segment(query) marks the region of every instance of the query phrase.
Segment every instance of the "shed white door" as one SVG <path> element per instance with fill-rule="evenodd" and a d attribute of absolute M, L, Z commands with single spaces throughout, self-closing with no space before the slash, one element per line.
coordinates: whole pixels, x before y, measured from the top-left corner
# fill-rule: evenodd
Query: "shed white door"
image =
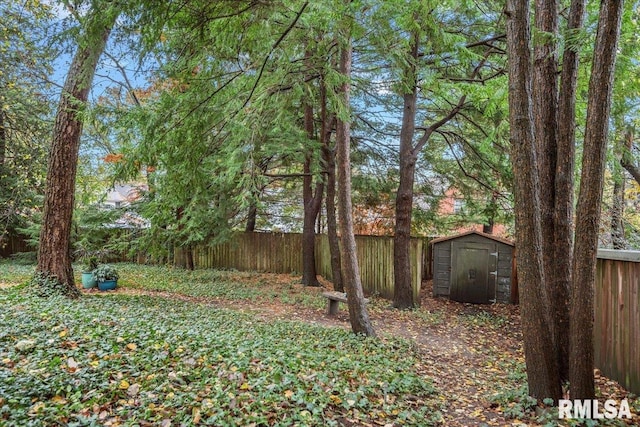
<path fill-rule="evenodd" d="M 487 304 L 495 301 L 496 265 L 496 245 L 491 243 L 456 242 L 452 242 L 452 262 L 450 298 L 460 302 Z"/>

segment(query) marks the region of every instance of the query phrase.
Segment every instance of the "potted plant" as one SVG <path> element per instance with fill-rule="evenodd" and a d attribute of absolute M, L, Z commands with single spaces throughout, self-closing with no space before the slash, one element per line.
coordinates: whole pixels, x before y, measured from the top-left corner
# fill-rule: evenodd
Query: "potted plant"
<path fill-rule="evenodd" d="M 95 256 L 87 256 L 84 260 L 81 273 L 82 277 L 82 282 L 83 288 L 88 289 L 93 288 L 97 286 L 97 282 L 93 275 L 94 270 L 98 267 L 98 258 Z"/>
<path fill-rule="evenodd" d="M 102 248 L 83 240 L 76 243 L 76 248 L 74 252 L 74 259 L 81 262 L 81 275 L 83 288 L 88 289 L 94 288 L 97 286 L 97 282 L 93 277 L 93 271 L 95 270 L 102 260 L 106 259 L 110 254 L 110 250 Z"/>
<path fill-rule="evenodd" d="M 93 276 L 97 283 L 98 288 L 102 291 L 112 290 L 117 287 L 117 282 L 119 275 L 117 269 L 113 266 L 109 264 L 100 264 L 93 272 Z"/>

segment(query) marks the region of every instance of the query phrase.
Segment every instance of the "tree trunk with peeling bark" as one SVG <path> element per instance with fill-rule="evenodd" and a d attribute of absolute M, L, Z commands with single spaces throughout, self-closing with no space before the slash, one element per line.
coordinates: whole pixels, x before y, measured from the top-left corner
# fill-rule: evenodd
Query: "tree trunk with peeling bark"
<path fill-rule="evenodd" d="M 424 132 L 414 144 L 414 139 L 416 127 L 415 121 L 416 117 L 418 86 L 417 63 L 420 57 L 419 48 L 419 33 L 415 32 L 412 36 L 407 66 L 403 71 L 403 82 L 404 86 L 403 101 L 403 113 L 400 137 L 400 172 L 398 189 L 396 194 L 395 211 L 394 242 L 394 293 L 393 306 L 400 309 L 413 308 L 419 306 L 418 296 L 414 293 L 412 279 L 410 249 L 412 216 L 415 174 L 418 155 L 429 141 L 434 132 L 452 120 L 461 111 L 466 99 L 466 95 L 461 96 L 457 104 L 446 113 L 443 117 L 422 130 Z M 471 77 L 475 77 L 484 62 L 484 58 L 472 73 Z"/>
<path fill-rule="evenodd" d="M 631 152 L 633 144 L 633 133 L 629 130 L 623 134 L 624 141 L 622 145 L 621 152 L 618 154 L 619 164 L 624 169 L 616 168 L 617 172 L 614 177 L 614 182 L 613 197 L 611 211 L 611 229 L 612 245 L 614 249 L 622 250 L 627 249 L 627 244 L 625 236 L 624 224 L 623 217 L 624 219 L 625 185 L 625 177 L 624 170 L 634 169 L 635 168 L 631 163 Z M 640 171 L 637 176 L 640 178 Z"/>

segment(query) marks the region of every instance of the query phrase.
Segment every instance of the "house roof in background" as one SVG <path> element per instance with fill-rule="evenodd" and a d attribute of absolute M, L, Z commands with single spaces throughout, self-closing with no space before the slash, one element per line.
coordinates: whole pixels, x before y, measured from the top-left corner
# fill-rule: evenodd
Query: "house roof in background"
<path fill-rule="evenodd" d="M 142 184 L 115 184 L 108 192 L 104 201 L 113 203 L 118 202 L 130 202 L 134 201 L 140 197 L 142 191 L 146 191 L 146 185 Z"/>

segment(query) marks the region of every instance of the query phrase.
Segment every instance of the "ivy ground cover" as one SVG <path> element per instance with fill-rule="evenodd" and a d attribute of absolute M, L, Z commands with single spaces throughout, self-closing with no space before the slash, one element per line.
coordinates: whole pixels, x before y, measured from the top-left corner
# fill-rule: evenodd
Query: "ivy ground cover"
<path fill-rule="evenodd" d="M 75 301 L 58 298 L 39 298 L 24 285 L 0 289 L 0 424 L 8 426 L 79 425 L 221 425 L 263 426 L 272 425 L 359 425 L 366 423 L 385 425 L 436 425 L 440 419 L 439 407 L 431 381 L 413 370 L 416 359 L 412 346 L 403 340 L 374 340 L 355 336 L 346 330 L 280 320 L 261 320 L 252 315 L 207 304 L 149 295 L 111 294 L 88 294 Z"/>

